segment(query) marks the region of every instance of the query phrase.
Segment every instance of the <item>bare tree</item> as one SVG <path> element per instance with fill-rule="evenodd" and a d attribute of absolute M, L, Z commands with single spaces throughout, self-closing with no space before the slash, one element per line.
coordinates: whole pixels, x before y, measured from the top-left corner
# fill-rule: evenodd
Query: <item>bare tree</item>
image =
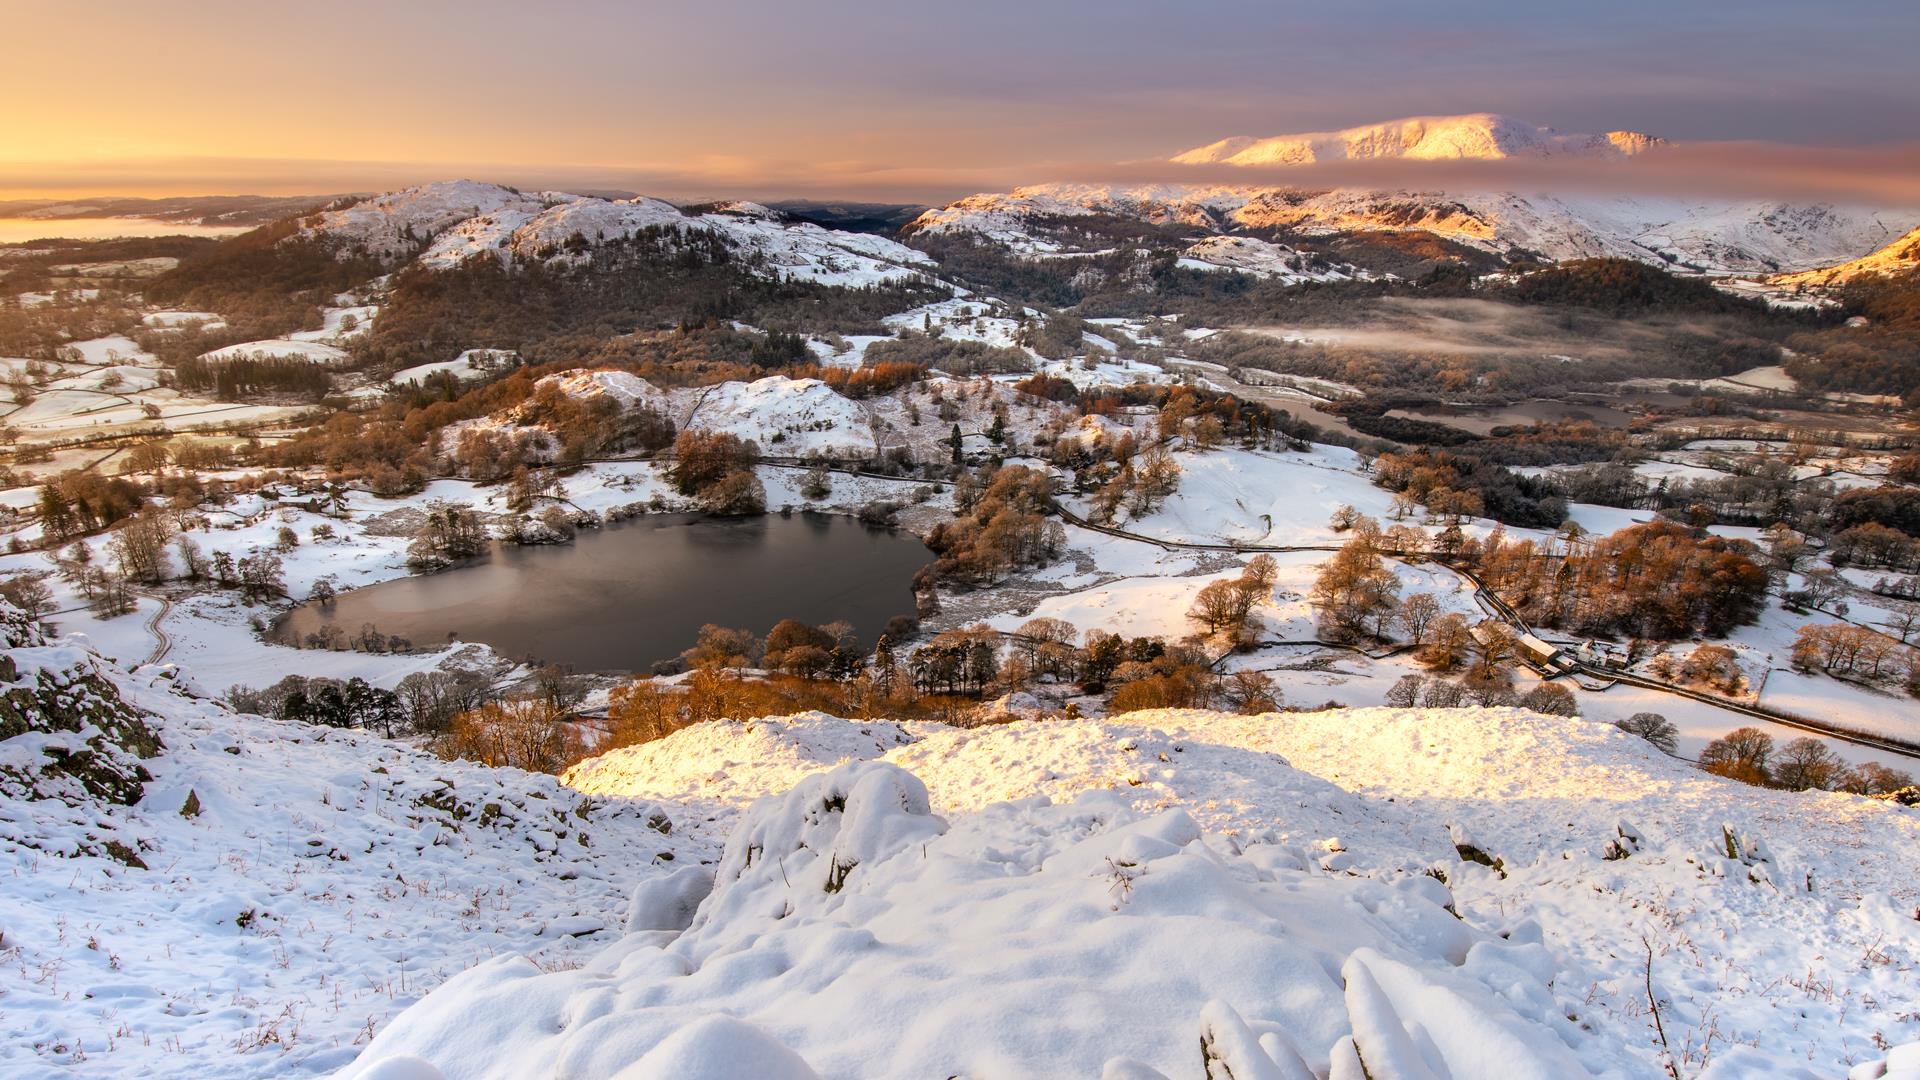
<path fill-rule="evenodd" d="M 1429 629 L 1441 613 L 1441 604 L 1431 593 L 1417 592 L 1407 596 L 1401 603 L 1395 617 L 1397 622 L 1406 633 L 1409 642 L 1417 646 L 1425 644 Z"/>
<path fill-rule="evenodd" d="M 1776 785 L 1793 790 L 1830 789 L 1839 783 L 1846 769 L 1845 762 L 1832 752 L 1825 744 L 1814 738 L 1801 737 L 1792 740 L 1780 747 L 1773 769 L 1773 780 Z"/>
<path fill-rule="evenodd" d="M 1754 727 L 1742 727 L 1709 743 L 1703 750 L 1699 759 L 1700 768 L 1707 772 L 1756 785 L 1767 785 L 1771 779 L 1769 768 L 1775 742 L 1769 734 Z"/>
<path fill-rule="evenodd" d="M 1400 677 L 1387 692 L 1385 696 L 1385 703 L 1390 706 L 1402 708 L 1411 708 L 1418 704 L 1421 692 L 1426 683 L 1425 677 L 1417 673 L 1409 673 Z"/>
<path fill-rule="evenodd" d="M 1641 712 L 1619 721 L 1614 724 L 1621 730 L 1644 739 L 1657 748 L 1670 755 L 1676 753 L 1678 729 L 1666 718 L 1660 714 L 1652 712 Z"/>

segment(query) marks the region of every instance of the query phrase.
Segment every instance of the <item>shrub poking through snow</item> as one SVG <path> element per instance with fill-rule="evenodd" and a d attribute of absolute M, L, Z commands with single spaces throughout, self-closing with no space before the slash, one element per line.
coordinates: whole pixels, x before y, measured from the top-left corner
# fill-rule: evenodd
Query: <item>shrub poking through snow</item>
<path fill-rule="evenodd" d="M 1503 859 L 1492 856 L 1472 841 L 1464 826 L 1452 822 L 1448 827 L 1449 835 L 1456 852 L 1463 861 L 1474 863 L 1488 867 L 1503 878 L 1507 876 Z"/>

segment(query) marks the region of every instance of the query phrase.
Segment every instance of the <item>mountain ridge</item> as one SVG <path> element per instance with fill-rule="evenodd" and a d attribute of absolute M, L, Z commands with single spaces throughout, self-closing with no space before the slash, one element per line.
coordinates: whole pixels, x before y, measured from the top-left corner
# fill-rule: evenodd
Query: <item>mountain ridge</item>
<path fill-rule="evenodd" d="M 1063 219 L 1107 215 L 1223 233 L 1279 229 L 1302 237 L 1361 232 L 1425 232 L 1499 255 L 1533 255 L 1556 261 L 1575 258 L 1619 257 L 1704 272 L 1767 274 L 1811 270 L 1858 258 L 1920 224 L 1920 211 L 1761 201 L 1411 190 L 1381 190 L 1208 183 L 1129 186 L 1057 183 L 1018 187 L 1007 193 L 979 193 L 920 215 L 908 232 L 979 234 L 1027 255 L 1065 254 L 1063 245 L 1049 235 L 1049 223 Z"/>

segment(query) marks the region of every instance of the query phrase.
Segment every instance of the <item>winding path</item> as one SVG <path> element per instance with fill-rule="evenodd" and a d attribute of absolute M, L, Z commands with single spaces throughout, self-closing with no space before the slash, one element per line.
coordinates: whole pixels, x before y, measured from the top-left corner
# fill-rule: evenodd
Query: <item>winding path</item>
<path fill-rule="evenodd" d="M 159 602 L 159 607 L 146 624 L 146 628 L 155 640 L 155 648 L 145 662 L 149 664 L 160 664 L 171 650 L 172 641 L 160 626 L 161 622 L 171 611 L 171 600 L 164 597 L 155 597 Z"/>

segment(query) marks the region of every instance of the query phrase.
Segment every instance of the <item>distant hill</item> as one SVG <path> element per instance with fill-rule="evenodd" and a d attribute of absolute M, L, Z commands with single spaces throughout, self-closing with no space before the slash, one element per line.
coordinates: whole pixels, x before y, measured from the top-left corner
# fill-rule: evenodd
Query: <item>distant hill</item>
<path fill-rule="evenodd" d="M 134 217 L 184 224 L 260 226 L 333 203 L 346 196 L 336 195 L 267 196 L 253 195 L 214 195 L 160 198 L 98 197 L 67 199 L 0 200 L 0 216 L 57 220 Z"/>
<path fill-rule="evenodd" d="M 1772 282 L 1786 286 L 1839 286 L 1861 277 L 1880 274 L 1896 275 L 1913 273 L 1920 268 L 1920 228 L 1916 228 L 1883 247 L 1863 257 L 1835 265 L 1776 277 Z"/>

